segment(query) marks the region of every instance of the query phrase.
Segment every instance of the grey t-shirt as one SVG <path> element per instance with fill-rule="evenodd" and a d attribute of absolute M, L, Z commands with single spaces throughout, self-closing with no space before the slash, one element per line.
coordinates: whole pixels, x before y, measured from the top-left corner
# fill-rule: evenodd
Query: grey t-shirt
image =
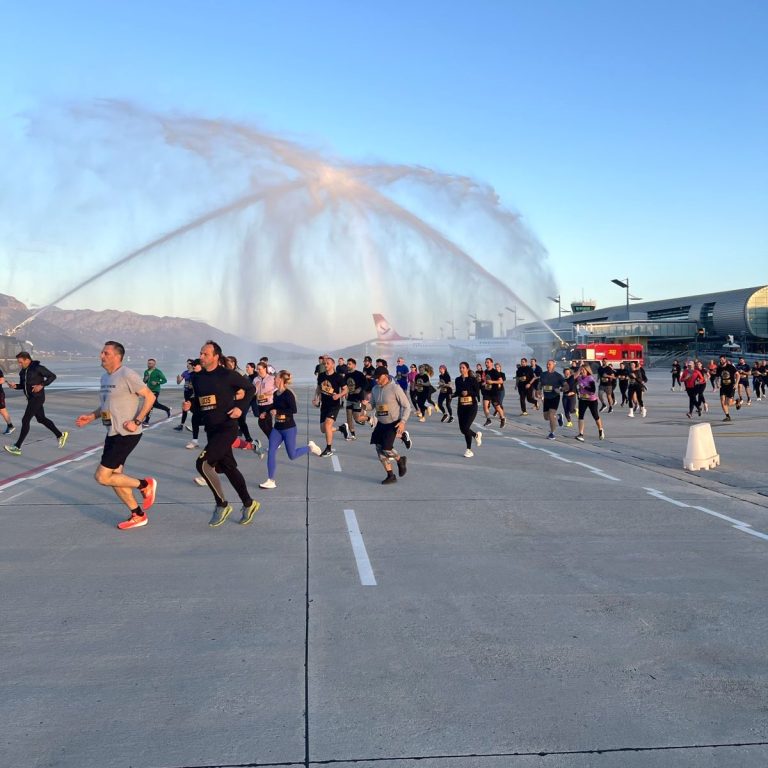
<path fill-rule="evenodd" d="M 109 436 L 120 435 L 141 434 L 141 426 L 135 432 L 129 432 L 123 427 L 123 423 L 134 419 L 139 412 L 144 399 L 138 396 L 138 392 L 147 386 L 139 374 L 123 365 L 111 374 L 105 372 L 101 377 L 100 394 L 100 406 L 102 422 L 107 429 Z"/>
<path fill-rule="evenodd" d="M 411 407 L 410 402 L 401 387 L 391 379 L 383 388 L 377 383 L 373 388 L 371 401 L 378 419 L 383 424 L 391 424 L 401 420 L 405 423 L 410 415 Z"/>

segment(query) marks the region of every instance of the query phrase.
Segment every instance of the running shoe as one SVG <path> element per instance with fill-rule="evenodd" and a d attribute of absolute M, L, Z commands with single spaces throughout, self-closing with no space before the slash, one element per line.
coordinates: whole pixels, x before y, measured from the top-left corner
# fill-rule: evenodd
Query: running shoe
<path fill-rule="evenodd" d="M 702 414 L 702 409 L 699 407 L 697 407 L 697 412 L 698 416 L 701 416 Z"/>
<path fill-rule="evenodd" d="M 725 417 L 722 421 L 726 422 L 730 422 L 732 420 L 729 414 L 725 416 Z"/>
<path fill-rule="evenodd" d="M 605 404 L 601 404 L 599 410 L 599 412 L 601 412 L 606 409 L 607 406 Z"/>
<path fill-rule="evenodd" d="M 558 426 L 563 427 L 563 418 L 562 414 L 558 413 L 557 416 L 557 420 Z"/>
<path fill-rule="evenodd" d="M 740 399 L 738 400 L 737 401 L 735 406 L 736 408 L 736 410 L 740 410 L 740 409 L 742 405 L 742 401 Z"/>
<path fill-rule="evenodd" d="M 313 455 L 320 456 L 322 452 L 318 445 L 313 441 L 309 441 L 307 445 L 310 451 Z"/>
<path fill-rule="evenodd" d="M 647 408 L 643 406 L 641 409 L 641 414 L 642 418 L 645 418 L 647 415 Z"/>
<path fill-rule="evenodd" d="M 21 449 L 15 445 L 7 445 L 3 447 L 7 452 L 13 455 L 18 456 L 22 454 Z"/>
<path fill-rule="evenodd" d="M 482 439 L 483 435 L 482 432 L 478 431 L 475 434 L 475 439 L 477 447 L 480 447 L 482 444 Z"/>
<path fill-rule="evenodd" d="M 66 444 L 69 435 L 69 431 L 64 431 L 61 435 L 58 440 L 58 447 L 60 448 L 64 448 Z"/>
<path fill-rule="evenodd" d="M 573 426 L 573 422 L 570 420 L 566 422 L 566 427 L 572 428 Z"/>
<path fill-rule="evenodd" d="M 396 475 L 389 473 L 385 479 L 381 481 L 381 484 L 392 484 L 397 482 L 397 478 L 394 476 Z"/>
<path fill-rule="evenodd" d="M 200 476 L 196 476 L 193 480 L 197 485 L 202 486 L 206 486 L 207 484 L 204 478 Z"/>
<path fill-rule="evenodd" d="M 506 423 L 506 419 L 501 417 L 499 427 L 503 429 Z"/>
<path fill-rule="evenodd" d="M 430 406 L 429 405 L 426 409 L 426 416 L 429 417 L 432 415 L 432 407 Z"/>
<path fill-rule="evenodd" d="M 607 412 L 609 414 L 613 412 L 613 406 L 609 406 Z"/>
<path fill-rule="evenodd" d="M 229 516 L 233 510 L 231 505 L 227 504 L 226 506 L 222 506 L 216 505 L 209 523 L 209 527 L 217 527 L 223 524 Z"/>
<path fill-rule="evenodd" d="M 347 425 L 342 423 L 339 427 L 339 430 L 345 439 L 345 440 L 349 440 L 349 432 L 348 427 Z"/>
<path fill-rule="evenodd" d="M 347 438 L 351 441 L 353 441 L 357 440 L 356 434 L 355 432 L 351 432 L 349 438 Z"/>
<path fill-rule="evenodd" d="M 8 424 L 3 434 L 11 434 L 15 431 L 16 427 L 12 424 Z"/>
<path fill-rule="evenodd" d="M 401 457 L 397 459 L 398 475 L 401 477 L 405 475 L 407 471 L 406 463 L 408 459 L 405 457 Z"/>
<path fill-rule="evenodd" d="M 520 415 L 523 416 L 527 416 L 528 414 L 528 412 L 526 411 L 522 411 Z"/>
<path fill-rule="evenodd" d="M 474 454 L 472 450 L 470 449 L 466 449 L 463 455 L 464 455 L 465 458 L 470 458 L 474 456 Z"/>
<path fill-rule="evenodd" d="M 490 418 L 486 418 L 484 425 L 485 427 L 489 426 L 492 422 Z"/>
<path fill-rule="evenodd" d="M 448 418 L 448 414 L 446 413 L 445 415 L 444 413 L 441 419 L 441 423 L 445 422 Z"/>
<path fill-rule="evenodd" d="M 422 415 L 421 414 L 418 418 L 418 420 L 420 423 L 424 423 L 425 421 L 425 417 Z"/>
<path fill-rule="evenodd" d="M 704 411 L 706 414 L 709 410 L 708 405 L 707 403 L 704 403 Z"/>
<path fill-rule="evenodd" d="M 556 439 L 555 433 L 551 432 L 547 435 L 547 439 L 552 440 Z"/>
<path fill-rule="evenodd" d="M 146 515 L 139 515 L 132 512 L 130 518 L 117 524 L 117 528 L 121 530 L 127 530 L 147 525 L 148 519 Z"/>
<path fill-rule="evenodd" d="M 628 414 L 627 414 L 629 418 L 633 418 L 635 417 L 635 413 L 633 408 L 630 408 Z"/>
<path fill-rule="evenodd" d="M 328 446 L 321 452 L 320 456 L 323 457 L 329 457 L 335 454 L 331 446 Z"/>
<path fill-rule="evenodd" d="M 535 410 L 538 411 L 539 409 L 539 405 L 540 404 L 536 403 L 534 405 Z"/>
<path fill-rule="evenodd" d="M 408 430 L 404 430 L 402 434 L 401 438 L 407 449 L 410 449 L 412 446 L 412 441 Z"/>
<path fill-rule="evenodd" d="M 263 489 L 272 489 L 276 488 L 276 482 L 272 479 L 267 479 L 267 480 L 259 484 L 259 487 Z"/>
<path fill-rule="evenodd" d="M 184 425 L 180 424 L 173 428 L 175 432 L 176 431 L 183 431 L 184 429 Z"/>
<path fill-rule="evenodd" d="M 691 412 L 687 412 L 686 415 L 689 420 L 692 418 L 692 414 Z"/>
<path fill-rule="evenodd" d="M 142 508 L 145 512 L 154 504 L 156 496 L 157 486 L 157 481 L 153 478 L 145 478 L 147 485 L 145 488 L 139 489 L 143 497 Z"/>
<path fill-rule="evenodd" d="M 454 421 L 454 417 L 453 416 L 449 416 L 448 421 L 448 423 L 452 423 Z"/>
<path fill-rule="evenodd" d="M 241 519 L 238 521 L 240 525 L 247 525 L 251 523 L 254 516 L 260 507 L 260 503 L 254 499 L 249 506 L 241 506 Z M 269 481 L 273 483 L 272 487 L 275 487 L 274 481 Z"/>
<path fill-rule="evenodd" d="M 199 444 L 197 440 L 191 440 L 185 447 L 188 449 L 193 450 L 198 448 Z"/>
<path fill-rule="evenodd" d="M 585 442 L 585 438 L 584 435 L 579 433 L 575 436 L 575 440 L 579 441 L 580 442 Z"/>
<path fill-rule="evenodd" d="M 601 441 L 605 439 L 605 435 L 604 430 L 599 430 L 599 440 L 601 440 Z"/>

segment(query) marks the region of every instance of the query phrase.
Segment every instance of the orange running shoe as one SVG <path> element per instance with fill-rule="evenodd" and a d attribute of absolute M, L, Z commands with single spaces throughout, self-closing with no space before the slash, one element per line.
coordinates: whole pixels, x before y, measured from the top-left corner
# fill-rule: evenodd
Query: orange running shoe
<path fill-rule="evenodd" d="M 154 504 L 156 495 L 157 485 L 156 479 L 152 478 L 145 478 L 147 485 L 146 487 L 140 490 L 143 497 L 142 510 L 146 511 Z"/>
<path fill-rule="evenodd" d="M 132 513 L 130 518 L 118 524 L 117 528 L 121 530 L 127 530 L 147 525 L 148 520 L 146 515 L 139 515 Z"/>

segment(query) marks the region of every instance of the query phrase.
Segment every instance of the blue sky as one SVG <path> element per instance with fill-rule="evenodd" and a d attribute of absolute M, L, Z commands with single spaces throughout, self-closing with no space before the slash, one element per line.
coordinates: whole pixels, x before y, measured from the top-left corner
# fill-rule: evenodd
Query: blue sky
<path fill-rule="evenodd" d="M 630 276 L 633 294 L 649 299 L 768 283 L 768 4 L 761 2 L 499 2 L 447 3 L 223 2 L 5 3 L 3 24 L 7 36 L 0 54 L 0 138 L 12 159 L 0 172 L 0 257 L 12 267 L 4 290 L 26 301 L 43 305 L 98 268 L 166 230 L 156 199 L 142 200 L 142 184 L 126 178 L 114 146 L 99 169 L 113 180 L 99 206 L 79 175 L 76 156 L 103 157 L 92 134 L 79 134 L 53 113 L 63 105 L 89 105 L 96 99 L 122 99 L 154 114 L 182 114 L 251 125 L 350 162 L 410 164 L 474 178 L 495 189 L 503 205 L 519 213 L 527 230 L 549 253 L 540 287 L 526 285 L 524 301 L 541 311 L 557 309 L 538 293 L 560 292 L 565 303 L 584 294 L 602 305 L 623 303 L 624 293 L 609 280 Z M 220 199 L 206 190 L 197 195 L 183 172 L 163 193 L 166 200 L 178 189 L 179 203 L 168 200 L 168 229 Z M 70 298 L 65 305 L 148 309 L 98 283 Z M 420 318 L 403 317 L 404 330 L 437 335 L 442 309 Z M 159 151 L 153 158 L 153 169 L 173 181 L 176 160 Z M 103 222 L 131 218 L 132 234 L 110 237 Z M 518 283 L 525 259 L 509 271 L 488 260 L 506 282 Z M 177 271 L 179 255 L 162 253 L 161 276 Z M 187 314 L 179 304 L 154 297 L 155 311 Z M 93 229 L 92 248 L 83 248 L 84 234 Z M 483 245 L 472 252 L 483 263 Z M 442 230 L 439 212 L 431 223 Z M 137 146 L 122 151 L 124 161 Z"/>

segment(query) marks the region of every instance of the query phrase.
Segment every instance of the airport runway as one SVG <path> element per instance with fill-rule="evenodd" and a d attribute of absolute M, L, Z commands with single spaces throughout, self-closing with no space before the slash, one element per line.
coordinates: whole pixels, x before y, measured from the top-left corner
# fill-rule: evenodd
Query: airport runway
<path fill-rule="evenodd" d="M 16 768 L 190 768 L 194 766 L 371 766 L 375 768 L 609 768 L 761 766 L 768 764 L 768 701 L 766 579 L 768 560 L 768 401 L 754 403 L 723 425 L 716 396 L 706 393 L 721 466 L 707 473 L 682 470 L 688 427 L 686 394 L 669 392 L 669 375 L 651 373 L 648 418 L 628 419 L 622 408 L 605 417 L 607 440 L 599 444 L 594 423 L 587 422 L 587 444 L 576 443 L 571 428 L 549 442 L 540 413 L 519 418 L 512 392 L 507 392 L 508 426 L 484 431 L 484 442 L 469 461 L 456 424 L 412 423 L 407 477 L 386 488 L 366 428 L 359 427 L 357 442 L 336 441 L 337 458 L 289 461 L 281 450 L 275 491 L 259 490 L 267 466 L 250 453 L 237 454 L 261 509 L 250 528 L 236 525 L 237 514 L 218 530 L 207 526 L 213 504 L 208 491 L 193 484 L 195 452 L 183 448 L 191 433 L 172 431 L 179 418 L 154 423 L 129 461 L 130 474 L 157 476 L 160 490 L 147 527 L 123 533 L 114 527 L 126 515 L 113 493 L 92 480 L 104 435 L 99 425 L 74 429 L 74 416 L 97 405 L 97 393 L 74 388 L 49 391 L 47 412 L 72 435 L 61 452 L 50 434 L 35 423 L 19 458 L 0 452 L 0 616 L 0 765 Z M 307 388 L 299 388 L 301 434 L 322 443 Z M 11 392 L 7 401 L 18 426 L 23 400 Z M 178 407 L 181 393 L 168 388 L 162 401 Z"/>

